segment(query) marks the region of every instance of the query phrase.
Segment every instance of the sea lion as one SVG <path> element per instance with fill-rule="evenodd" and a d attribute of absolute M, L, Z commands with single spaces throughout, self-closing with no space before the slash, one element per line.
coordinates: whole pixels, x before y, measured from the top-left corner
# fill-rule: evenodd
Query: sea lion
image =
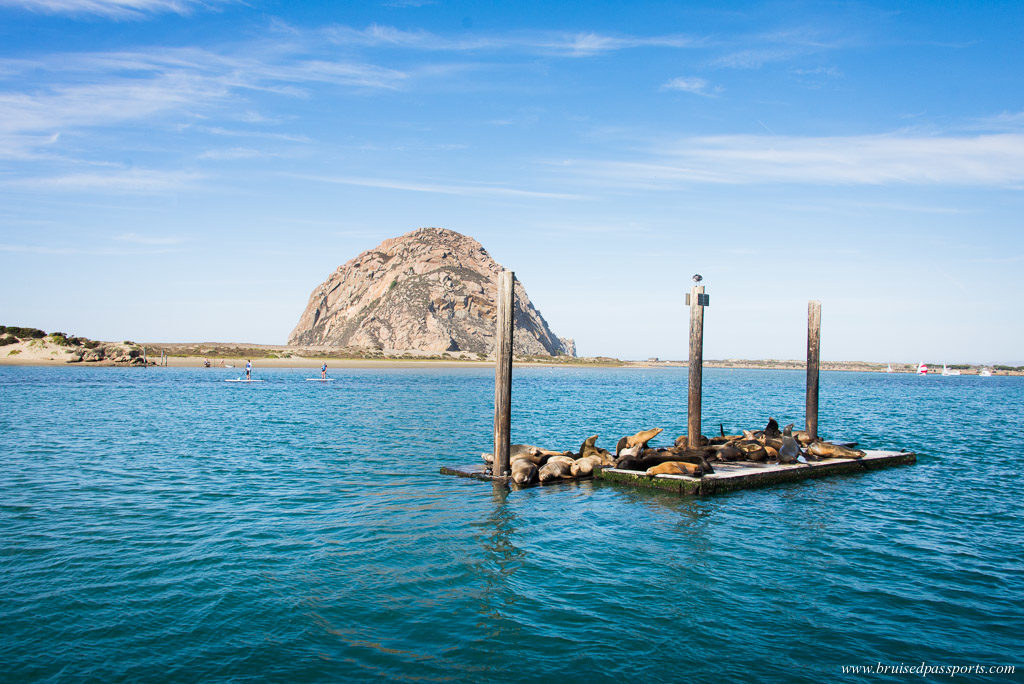
<path fill-rule="evenodd" d="M 814 439 L 807 431 L 803 430 L 794 431 L 793 436 L 798 442 L 801 446 L 805 447 L 812 443 Z"/>
<path fill-rule="evenodd" d="M 527 457 L 537 463 L 537 457 L 546 450 L 542 450 L 533 445 L 517 444 L 510 444 L 509 455 L 510 462 L 518 458 Z M 481 456 L 484 461 L 489 464 L 493 464 L 494 457 L 493 453 L 482 453 Z"/>
<path fill-rule="evenodd" d="M 765 445 L 764 448 L 767 454 L 767 461 L 771 462 L 778 461 L 780 457 L 778 448 L 777 450 L 774 446 L 769 445 Z"/>
<path fill-rule="evenodd" d="M 850 448 L 822 441 L 815 441 L 809 445 L 807 449 L 808 453 L 814 456 L 822 458 L 837 458 L 858 459 L 862 458 L 866 455 L 864 451 Z"/>
<path fill-rule="evenodd" d="M 674 443 L 676 447 L 686 447 L 688 443 L 688 435 L 683 434 L 677 437 Z M 706 437 L 700 434 L 698 441 L 698 446 L 707 446 L 712 442 Z"/>
<path fill-rule="evenodd" d="M 760 430 L 753 431 L 749 430 L 743 430 L 741 440 L 746 441 L 755 441 L 759 443 L 763 444 L 764 436 L 764 432 Z"/>
<path fill-rule="evenodd" d="M 742 440 L 736 443 L 736 447 L 744 454 L 744 459 L 753 462 L 766 462 L 768 455 L 764 447 L 759 441 L 753 440 Z"/>
<path fill-rule="evenodd" d="M 791 422 L 785 428 L 783 432 L 782 443 L 782 448 L 778 451 L 780 464 L 793 464 L 798 463 L 798 458 L 801 454 L 801 450 L 799 445 L 792 435 L 793 425 Z"/>
<path fill-rule="evenodd" d="M 743 460 L 745 455 L 733 441 L 722 446 L 715 451 L 715 459 L 725 462 L 729 462 Z"/>
<path fill-rule="evenodd" d="M 540 468 L 538 472 L 538 478 L 540 482 L 546 482 L 571 477 L 571 465 L 563 461 L 555 461 L 547 463 Z"/>
<path fill-rule="evenodd" d="M 655 429 L 644 430 L 626 438 L 626 441 L 622 448 L 630 448 L 638 446 L 646 447 L 647 443 L 662 432 L 663 432 L 663 428 L 653 428 Z M 620 444 L 623 442 L 620 439 Z"/>
<path fill-rule="evenodd" d="M 575 456 L 575 458 L 581 458 L 594 455 L 605 457 L 610 461 L 612 457 L 610 452 L 605 449 L 596 447 L 596 441 L 599 435 L 593 435 L 585 440 L 581 446 L 579 452 Z"/>
<path fill-rule="evenodd" d="M 672 448 L 668 449 L 649 449 L 645 450 L 635 457 L 620 459 L 615 466 L 621 469 L 645 471 L 652 467 L 671 461 L 678 461 L 701 465 L 709 472 L 713 472 L 710 465 L 707 461 L 707 455 L 704 449 L 689 450 L 683 449 Z"/>
<path fill-rule="evenodd" d="M 637 445 L 633 447 L 626 448 L 625 445 L 626 437 L 624 437 L 619 440 L 619 444 L 617 446 L 615 457 L 616 460 L 627 457 L 636 457 L 642 449 L 645 448 L 644 445 Z"/>
<path fill-rule="evenodd" d="M 552 463 L 564 463 L 571 466 L 576 460 L 573 456 L 568 456 L 560 453 L 550 457 L 546 460 L 545 464 Z"/>
<path fill-rule="evenodd" d="M 533 483 L 537 478 L 539 469 L 536 464 L 525 458 L 521 458 L 512 462 L 511 467 L 511 480 L 517 484 L 524 485 Z"/>
<path fill-rule="evenodd" d="M 774 418 L 770 417 L 768 423 L 763 431 L 766 439 L 777 438 L 782 436 L 777 422 Z"/>
<path fill-rule="evenodd" d="M 589 456 L 574 460 L 570 467 L 570 472 L 573 477 L 578 477 L 591 475 L 596 466 L 603 465 L 601 457 L 595 456 Z"/>
<path fill-rule="evenodd" d="M 697 463 L 692 463 L 681 461 L 669 461 L 650 468 L 645 471 L 647 475 L 651 476 L 659 474 L 684 475 L 699 478 L 705 474 L 713 472 L 708 465 L 706 470 L 704 465 Z"/>

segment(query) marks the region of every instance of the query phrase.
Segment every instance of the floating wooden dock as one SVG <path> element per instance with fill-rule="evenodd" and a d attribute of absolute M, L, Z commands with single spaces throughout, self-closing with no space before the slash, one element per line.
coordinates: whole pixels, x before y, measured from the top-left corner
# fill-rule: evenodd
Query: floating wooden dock
<path fill-rule="evenodd" d="M 814 478 L 861 473 L 891 467 L 916 463 L 916 454 L 910 452 L 875 450 L 868 450 L 862 459 L 830 459 L 802 464 L 755 463 L 745 462 L 713 463 L 714 473 L 698 478 L 680 475 L 648 475 L 644 472 L 611 468 L 596 469 L 591 476 L 518 485 L 506 477 L 496 477 L 487 472 L 484 464 L 461 467 L 441 467 L 440 473 L 479 480 L 503 483 L 515 490 L 538 486 L 548 486 L 594 479 L 613 484 L 666 490 L 686 495 L 707 495 L 768 486 Z"/>
<path fill-rule="evenodd" d="M 606 468 L 596 472 L 596 478 L 603 481 L 630 486 L 659 489 L 690 495 L 704 495 L 769 486 L 777 484 L 836 475 L 860 473 L 894 466 L 914 464 L 917 456 L 910 452 L 870 450 L 860 459 L 830 459 L 802 464 L 760 464 L 747 462 L 725 463 L 713 462 L 715 472 L 699 478 L 677 475 L 648 475 L 644 472 Z"/>

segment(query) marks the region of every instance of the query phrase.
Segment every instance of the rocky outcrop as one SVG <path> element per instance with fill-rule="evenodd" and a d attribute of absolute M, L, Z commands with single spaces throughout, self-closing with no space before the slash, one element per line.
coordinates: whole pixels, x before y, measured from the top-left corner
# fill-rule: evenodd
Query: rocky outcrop
<path fill-rule="evenodd" d="M 497 275 L 503 269 L 476 240 L 457 232 L 440 228 L 423 228 L 386 241 L 344 264 L 313 290 L 306 308 L 288 339 L 289 345 L 368 348 L 395 351 L 494 353 Z M 520 281 L 515 283 L 514 352 L 520 355 L 575 355 L 574 341 L 556 337 L 538 310 L 532 305 Z"/>

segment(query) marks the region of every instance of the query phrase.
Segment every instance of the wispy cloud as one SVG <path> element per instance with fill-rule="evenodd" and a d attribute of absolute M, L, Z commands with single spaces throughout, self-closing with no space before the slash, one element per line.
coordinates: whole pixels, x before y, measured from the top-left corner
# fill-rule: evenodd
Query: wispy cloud
<path fill-rule="evenodd" d="M 1014 187 L 1024 184 L 1024 134 L 996 134 L 967 137 L 917 137 L 893 134 L 841 137 L 796 137 L 743 135 L 687 138 L 660 146 L 634 159 L 607 161 L 580 160 L 558 165 L 574 169 L 583 178 L 621 185 L 651 188 L 669 188 L 688 183 L 798 183 L 820 185 L 868 185 L 901 184 L 966 186 L 984 185 Z"/>
<path fill-rule="evenodd" d="M 333 27 L 327 33 L 336 43 L 367 46 L 399 48 L 432 51 L 520 51 L 572 57 L 582 57 L 619 50 L 639 48 L 689 48 L 701 44 L 699 39 L 683 35 L 638 36 L 601 34 L 593 32 L 523 32 L 507 34 L 470 34 L 454 37 L 445 36 L 421 30 L 412 31 L 374 24 L 364 29 L 343 26 Z"/>
<path fill-rule="evenodd" d="M 804 28 L 783 30 L 744 37 L 726 45 L 726 51 L 711 61 L 712 66 L 740 69 L 757 69 L 769 63 L 787 61 L 800 57 L 821 52 L 837 49 L 848 45 L 849 40 L 841 37 L 825 37 L 815 28 Z"/>
<path fill-rule="evenodd" d="M 189 172 L 149 170 L 141 169 L 119 170 L 113 169 L 105 172 L 79 173 L 51 176 L 21 178 L 6 181 L 5 185 L 35 190 L 85 191 L 101 190 L 108 193 L 141 194 L 156 194 L 193 188 L 203 176 Z"/>
<path fill-rule="evenodd" d="M 499 185 L 428 183 L 376 178 L 331 176 L 333 177 L 297 175 L 302 179 L 327 183 L 364 187 L 449 195 L 476 196 L 528 197 L 546 199 L 579 200 L 586 198 L 582 195 L 526 190 Z"/>
<path fill-rule="evenodd" d="M 171 115 L 187 120 L 239 105 L 247 91 L 272 93 L 284 97 L 307 97 L 309 88 L 326 84 L 357 89 L 394 90 L 410 77 L 407 72 L 354 61 L 336 61 L 308 56 L 290 45 L 234 47 L 235 52 L 220 52 L 194 48 L 158 49 L 134 52 L 60 54 L 33 60 L 0 60 L 0 72 L 21 87 L 0 92 L 0 158 L 27 158 L 56 141 L 61 133 L 85 128 L 108 127 L 134 121 L 159 121 L 159 117 Z M 297 142 L 308 140 L 299 136 L 256 130 L 249 135 L 278 135 Z"/>
<path fill-rule="evenodd" d="M 197 7 L 207 7 L 221 3 L 222 0 L 0 0 L 0 7 L 16 7 L 33 12 L 50 14 L 97 15 L 118 19 L 138 19 L 152 14 L 167 13 L 187 14 Z"/>
<path fill-rule="evenodd" d="M 671 90 L 684 92 L 704 96 L 712 96 L 722 91 L 720 87 L 713 88 L 706 79 L 698 77 L 677 77 L 670 80 L 661 86 L 661 90 Z"/>

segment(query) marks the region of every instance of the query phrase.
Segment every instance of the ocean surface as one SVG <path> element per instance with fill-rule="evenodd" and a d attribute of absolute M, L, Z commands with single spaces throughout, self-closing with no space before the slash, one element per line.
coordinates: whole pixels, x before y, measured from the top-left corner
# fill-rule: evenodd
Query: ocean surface
<path fill-rule="evenodd" d="M 887 681 L 842 675 L 842 665 L 1016 665 L 1020 680 L 1024 658 L 1024 440 L 1024 378 L 822 373 L 820 427 L 823 436 L 858 441 L 864 448 L 905 448 L 919 453 L 918 465 L 696 499 L 590 481 L 508 492 L 486 483 L 439 475 L 440 466 L 475 463 L 490 446 L 494 372 L 488 369 L 332 370 L 333 383 L 303 382 L 318 371 L 256 369 L 262 384 L 225 384 L 238 370 L 0 367 L 0 681 L 330 681 L 383 679 L 424 681 Z M 602 447 L 646 427 L 666 428 L 652 445 L 669 444 L 686 426 L 686 369 L 515 369 L 512 441 L 570 450 L 596 432 Z M 769 416 L 803 425 L 803 372 L 706 369 L 704 376 L 704 433 L 762 427 Z"/>

